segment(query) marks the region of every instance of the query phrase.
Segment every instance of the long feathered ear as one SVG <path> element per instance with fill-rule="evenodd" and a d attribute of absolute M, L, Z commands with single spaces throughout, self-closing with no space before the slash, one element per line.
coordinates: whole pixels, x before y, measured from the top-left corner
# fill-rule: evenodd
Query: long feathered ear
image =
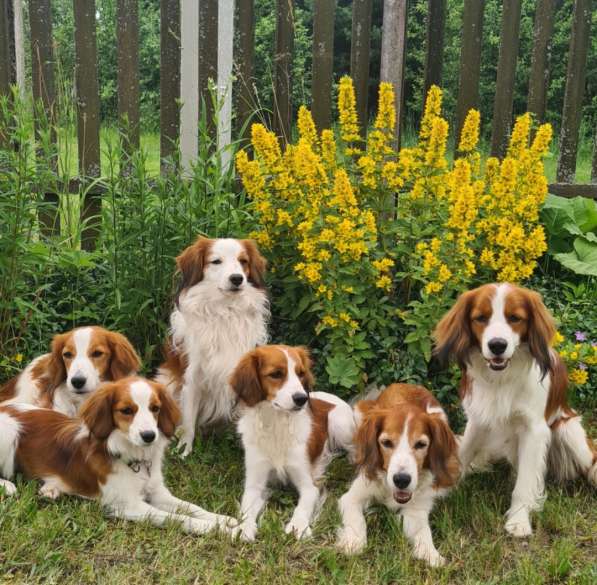
<path fill-rule="evenodd" d="M 474 343 L 474 338 L 470 325 L 469 315 L 475 290 L 462 294 L 451 309 L 447 312 L 437 325 L 432 334 L 435 344 L 433 354 L 441 365 L 446 365 L 453 358 L 460 367 L 464 369 L 470 351 Z"/>
<path fill-rule="evenodd" d="M 137 373 L 141 366 L 141 362 L 138 355 L 127 338 L 119 333 L 113 332 L 109 332 L 107 336 L 111 351 L 110 368 L 111 380 L 117 380 Z"/>
<path fill-rule="evenodd" d="M 47 371 L 48 370 L 49 386 L 52 391 L 66 380 L 67 374 L 62 354 L 69 334 L 59 334 L 53 337 L 51 348 L 51 353 Z"/>
<path fill-rule="evenodd" d="M 454 435 L 449 426 L 443 419 L 438 416 L 429 416 L 429 421 L 428 425 L 430 436 L 430 444 L 427 456 L 428 467 L 434 475 L 434 486 L 445 488 L 453 486 L 458 480 L 460 472 L 460 465 L 458 457 L 458 446 Z"/>
<path fill-rule="evenodd" d="M 241 240 L 241 243 L 245 249 L 249 259 L 249 271 L 248 280 L 257 288 L 261 289 L 265 287 L 264 275 L 267 267 L 267 261 L 260 253 L 256 244 L 253 240 Z"/>
<path fill-rule="evenodd" d="M 116 386 L 115 382 L 103 385 L 90 396 L 83 404 L 79 414 L 91 433 L 99 440 L 106 440 L 115 428 L 112 412 L 114 396 Z"/>
<path fill-rule="evenodd" d="M 185 249 L 176 259 L 177 269 L 180 275 L 180 279 L 175 296 L 176 304 L 178 305 L 180 295 L 182 291 L 202 281 L 204 274 L 204 269 L 209 251 L 214 241 L 200 236 L 195 243 Z"/>
<path fill-rule="evenodd" d="M 171 438 L 174 434 L 176 428 L 180 422 L 181 416 L 180 409 L 170 394 L 166 387 L 161 384 L 154 383 L 160 399 L 161 405 L 158 417 L 158 426 L 167 438 Z"/>
<path fill-rule="evenodd" d="M 554 336 L 556 332 L 553 318 L 542 301 L 541 295 L 533 291 L 525 290 L 529 311 L 529 319 L 527 335 L 527 341 L 531 355 L 533 356 L 539 365 L 543 378 L 552 369 L 553 365 L 550 348 Z"/>
<path fill-rule="evenodd" d="M 309 350 L 306 347 L 301 346 L 294 348 L 298 355 L 305 371 L 304 385 L 306 390 L 310 392 L 313 390 L 315 381 L 314 376 L 312 372 L 312 361 Z"/>
<path fill-rule="evenodd" d="M 374 479 L 379 471 L 383 468 L 383 459 L 377 442 L 383 426 L 384 415 L 379 410 L 371 409 L 364 417 L 355 435 L 356 455 L 356 464 L 364 471 L 367 478 Z"/>
<path fill-rule="evenodd" d="M 240 400 L 248 406 L 254 406 L 266 398 L 259 377 L 259 357 L 255 351 L 252 351 L 242 357 L 232 374 L 230 380 L 230 385 Z"/>

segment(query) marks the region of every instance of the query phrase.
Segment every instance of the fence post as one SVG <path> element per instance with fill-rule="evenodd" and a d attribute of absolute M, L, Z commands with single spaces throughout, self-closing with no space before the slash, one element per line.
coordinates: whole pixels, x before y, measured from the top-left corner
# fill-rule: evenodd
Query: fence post
<path fill-rule="evenodd" d="M 24 93 L 26 89 L 25 54 L 24 53 L 24 33 L 23 10 L 22 0 L 13 0 L 14 29 L 16 81 L 20 92 Z"/>
<path fill-rule="evenodd" d="M 73 0 L 75 28 L 76 77 L 79 172 L 83 180 L 100 176 L 99 93 L 95 18 L 96 18 L 95 0 Z M 83 225 L 81 235 L 81 247 L 86 250 L 94 250 L 101 225 L 101 197 L 96 193 L 87 192 L 82 203 L 81 221 Z"/>
<path fill-rule="evenodd" d="M 274 64 L 275 70 L 274 93 L 274 115 L 273 126 L 274 130 L 284 143 L 290 141 L 292 114 L 292 98 L 291 94 L 292 86 L 291 75 L 294 40 L 294 27 L 293 0 L 277 0 L 277 22 L 276 27 Z"/>
<path fill-rule="evenodd" d="M 197 0 L 181 0 L 180 19 L 181 56 L 180 69 L 180 98 L 182 103 L 180 111 L 180 131 L 181 163 L 184 170 L 189 173 L 192 164 L 197 157 L 198 151 L 199 90 L 199 82 L 198 78 L 199 70 L 198 62 L 199 50 L 199 5 Z"/>
<path fill-rule="evenodd" d="M 555 0 L 538 0 L 535 15 L 532 56 L 529 82 L 528 101 L 527 107 L 528 111 L 534 114 L 539 121 L 543 120 L 545 113 L 547 88 L 549 75 L 548 64 L 548 56 L 551 37 L 553 32 L 555 5 Z"/>
<path fill-rule="evenodd" d="M 40 141 L 40 132 L 47 124 L 50 131 L 50 140 L 52 148 L 51 158 L 47 163 L 50 169 L 56 173 L 57 163 L 55 117 L 55 100 L 54 61 L 52 39 L 52 17 L 50 0 L 29 0 L 29 12 L 31 39 L 32 92 L 35 103 L 34 114 L 36 141 Z M 56 193 L 44 193 L 44 207 L 39 213 L 40 229 L 44 235 L 49 236 L 59 233 L 60 229 L 58 208 L 59 198 Z M 46 164 L 40 160 L 48 154 L 37 148 L 38 165 Z M 43 113 L 39 110 L 40 104 L 43 108 Z"/>
<path fill-rule="evenodd" d="M 8 12 L 8 5 L 11 0 L 0 0 L 0 94 L 7 96 L 10 92 L 12 62 L 10 46 L 10 36 L 9 32 L 10 20 Z"/>
<path fill-rule="evenodd" d="M 573 182 L 575 176 L 576 160 L 586 73 L 586 65 L 590 35 L 591 13 L 591 0 L 575 0 L 570 37 L 566 83 L 559 147 L 559 155 L 556 176 L 556 181 L 567 183 Z"/>
<path fill-rule="evenodd" d="M 406 43 L 407 36 L 406 32 L 408 0 L 385 0 L 383 14 L 380 80 L 392 83 L 395 95 L 396 124 L 395 131 L 395 146 L 399 149 L 403 116 L 404 92 L 404 74 Z"/>
<path fill-rule="evenodd" d="M 245 127 L 244 139 L 250 139 L 250 126 L 245 124 L 257 106 L 253 87 L 254 37 L 255 27 L 254 0 L 238 0 L 238 55 L 236 61 L 237 78 L 236 83 L 237 90 L 236 107 L 237 115 L 236 126 L 238 133 Z"/>
<path fill-rule="evenodd" d="M 313 25 L 313 51 L 312 74 L 312 108 L 314 121 L 319 131 L 330 128 L 332 123 L 332 94 L 333 72 L 334 38 L 334 21 L 336 0 L 314 0 Z"/>
<path fill-rule="evenodd" d="M 479 85 L 484 13 L 485 7 L 485 0 L 464 0 L 462 31 L 462 40 L 460 60 L 459 81 L 456 121 L 456 138 L 458 142 L 467 113 L 472 108 L 479 108 Z"/>
<path fill-rule="evenodd" d="M 591 178 L 591 182 L 597 184 L 597 123 L 595 126 L 595 133 L 593 145 L 593 156 L 592 163 Z"/>
<path fill-rule="evenodd" d="M 179 136 L 179 117 L 180 81 L 181 50 L 180 45 L 180 0 L 161 0 L 160 15 L 161 19 L 160 30 L 160 158 L 161 162 L 160 167 L 162 172 L 166 172 L 167 168 L 164 161 L 175 153 Z"/>
<path fill-rule="evenodd" d="M 117 0 L 117 48 L 118 64 L 117 68 L 118 102 L 118 115 L 124 137 L 124 150 L 129 154 L 134 150 L 139 148 L 140 140 L 139 85 L 139 37 L 138 0 Z"/>
<path fill-rule="evenodd" d="M 232 76 L 234 29 L 234 0 L 220 0 L 219 7 L 220 11 L 218 17 L 218 53 L 217 57 L 218 67 L 217 73 L 218 101 L 221 106 L 218 117 L 218 135 L 217 146 L 221 156 L 222 172 L 226 172 L 229 166 L 231 158 L 230 144 L 231 140 L 232 105 Z"/>
<path fill-rule="evenodd" d="M 214 117 L 216 113 L 209 89 L 210 79 L 214 85 L 218 82 L 218 2 L 211 0 L 199 0 L 199 7 L 199 81 L 200 105 L 204 103 L 206 126 L 215 149 L 217 137 L 217 130 Z"/>
<path fill-rule="evenodd" d="M 492 126 L 491 151 L 492 156 L 500 156 L 504 154 L 512 122 L 512 110 L 516 67 L 519 43 L 519 34 L 521 14 L 521 0 L 504 0 L 501 25 L 500 46 L 497 73 Z"/>
<path fill-rule="evenodd" d="M 370 38 L 372 15 L 372 0 L 354 0 L 352 7 L 351 57 L 350 64 L 350 73 L 354 84 L 356 96 L 356 104 L 359 121 L 364 135 L 367 129 L 368 117 L 368 91 L 370 56 Z"/>
<path fill-rule="evenodd" d="M 441 86 L 442 80 L 445 23 L 446 17 L 446 0 L 428 0 L 427 40 L 425 70 L 425 96 L 432 85 L 436 85 Z"/>

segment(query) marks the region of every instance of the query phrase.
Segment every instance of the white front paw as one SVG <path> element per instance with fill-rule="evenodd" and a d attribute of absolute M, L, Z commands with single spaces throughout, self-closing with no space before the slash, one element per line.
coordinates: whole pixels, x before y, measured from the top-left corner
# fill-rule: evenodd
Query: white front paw
<path fill-rule="evenodd" d="M 244 522 L 239 526 L 240 532 L 240 536 L 241 540 L 248 542 L 254 542 L 256 537 L 257 529 L 257 524 L 253 523 L 248 523 Z"/>
<path fill-rule="evenodd" d="M 237 519 L 227 516 L 222 515 L 218 520 L 218 528 L 223 532 L 230 535 L 232 538 L 236 538 L 241 532 L 241 527 Z"/>
<path fill-rule="evenodd" d="M 432 543 L 419 543 L 421 544 L 415 545 L 413 553 L 415 558 L 426 562 L 433 567 L 439 567 L 445 565 L 446 561 L 444 557 L 442 557 Z"/>
<path fill-rule="evenodd" d="M 505 525 L 505 530 L 513 536 L 520 538 L 530 536 L 532 533 L 532 529 L 528 512 L 525 508 L 522 508 L 510 516 L 509 517 Z"/>
<path fill-rule="evenodd" d="M 339 531 L 336 545 L 339 550 L 345 554 L 350 555 L 361 553 L 365 548 L 367 543 L 366 535 L 361 535 L 349 528 L 344 527 Z"/>
<path fill-rule="evenodd" d="M 312 537 L 312 531 L 307 520 L 303 519 L 297 519 L 293 518 L 285 525 L 285 534 L 293 534 L 298 539 L 304 539 Z"/>
<path fill-rule="evenodd" d="M 57 499 L 63 492 L 60 488 L 55 485 L 51 483 L 44 483 L 39 490 L 39 495 L 53 500 Z"/>
<path fill-rule="evenodd" d="M 180 457 L 184 459 L 192 452 L 194 438 L 194 434 L 183 433 L 179 441 L 177 449 Z"/>
<path fill-rule="evenodd" d="M 4 494 L 8 496 L 11 496 L 15 494 L 17 490 L 15 484 L 9 481 L 4 479 L 0 479 L 0 493 L 1 495 L 3 489 Z"/>

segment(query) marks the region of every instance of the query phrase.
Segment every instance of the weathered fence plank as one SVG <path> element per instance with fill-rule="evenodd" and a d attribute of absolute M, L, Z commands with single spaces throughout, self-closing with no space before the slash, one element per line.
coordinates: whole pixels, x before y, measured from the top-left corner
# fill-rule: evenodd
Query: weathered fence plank
<path fill-rule="evenodd" d="M 8 5 L 11 0 L 0 0 L 0 94 L 7 94 L 10 92 L 11 74 L 11 61 L 10 46 L 9 42 L 10 38 L 9 31 L 10 21 L 8 11 Z"/>
<path fill-rule="evenodd" d="M 380 80 L 389 82 L 393 84 L 395 95 L 396 123 L 395 131 L 396 135 L 395 147 L 400 147 L 401 129 L 403 119 L 404 93 L 404 78 L 406 43 L 407 36 L 406 32 L 408 0 L 385 0 L 384 5 L 382 29 L 382 36 Z"/>
<path fill-rule="evenodd" d="M 594 138 L 593 145 L 593 156 L 592 163 L 591 178 L 591 182 L 597 184 L 597 125 L 596 125 Z"/>
<path fill-rule="evenodd" d="M 352 6 L 351 58 L 350 63 L 350 73 L 355 87 L 357 111 L 361 127 L 365 134 L 368 120 L 368 92 L 370 57 L 370 39 L 372 15 L 372 0 L 354 0 Z"/>
<path fill-rule="evenodd" d="M 118 115 L 121 126 L 121 131 L 125 137 L 124 144 L 125 149 L 128 153 L 139 147 L 140 133 L 139 74 L 139 35 L 138 0 L 117 0 L 117 55 L 118 67 L 117 76 L 118 98 Z"/>
<path fill-rule="evenodd" d="M 181 17 L 180 21 L 181 37 L 180 93 L 182 105 L 180 111 L 180 138 L 181 160 L 182 167 L 188 172 L 197 157 L 198 151 L 199 90 L 199 82 L 198 78 L 199 72 L 198 58 L 199 52 L 199 5 L 197 0 L 181 0 Z"/>
<path fill-rule="evenodd" d="M 79 172 L 82 178 L 92 178 L 100 176 L 100 140 L 99 133 L 100 125 L 99 114 L 100 106 L 97 61 L 97 49 L 95 19 L 96 17 L 95 0 L 73 0 L 75 29 L 75 45 L 78 137 Z M 101 225 L 101 198 L 95 194 L 87 193 L 82 204 L 81 220 L 83 224 L 81 236 L 81 247 L 86 250 L 94 250 Z"/>
<path fill-rule="evenodd" d="M 425 96 L 431 85 L 441 85 L 442 77 L 444 46 L 444 38 L 446 15 L 446 0 L 428 0 L 427 42 L 426 46 L 425 79 Z"/>
<path fill-rule="evenodd" d="M 217 138 L 217 130 L 214 118 L 215 113 L 213 99 L 209 90 L 210 82 L 217 85 L 218 69 L 218 2 L 211 0 L 199 0 L 199 81 L 200 103 L 205 108 L 205 112 L 200 112 L 200 117 L 205 114 L 208 133 L 215 145 Z"/>
<path fill-rule="evenodd" d="M 575 174 L 579 132 L 582 113 L 582 108 L 585 86 L 587 56 L 590 37 L 591 15 L 591 0 L 575 0 L 568 57 L 568 62 L 562 121 L 559 144 L 559 155 L 556 174 L 558 182 L 569 183 L 574 180 Z"/>
<path fill-rule="evenodd" d="M 485 6 L 485 0 L 464 0 L 462 31 L 462 39 L 459 74 L 459 84 L 456 119 L 456 137 L 459 137 L 467 114 L 470 109 L 479 107 L 479 85 L 484 14 Z"/>
<path fill-rule="evenodd" d="M 14 35 L 15 51 L 15 68 L 16 82 L 20 92 L 24 93 L 26 89 L 26 76 L 24 46 L 24 35 L 23 5 L 22 0 L 13 0 Z"/>
<path fill-rule="evenodd" d="M 548 185 L 548 189 L 549 193 L 568 198 L 580 196 L 597 200 L 597 184 L 580 184 L 558 183 Z"/>
<path fill-rule="evenodd" d="M 168 171 L 163 161 L 173 155 L 176 149 L 179 135 L 179 120 L 180 80 L 181 51 L 180 44 L 180 0 L 161 0 L 160 14 L 161 18 L 160 43 L 160 155 L 162 172 Z"/>
<path fill-rule="evenodd" d="M 39 142 L 43 130 L 49 126 L 49 138 L 52 146 L 56 144 L 55 107 L 54 58 L 53 54 L 51 0 L 29 0 L 29 12 L 31 44 L 32 91 L 36 106 L 34 110 L 34 121 L 36 140 Z M 58 206 L 59 202 L 57 194 L 51 193 L 44 193 L 44 200 L 45 206 L 39 214 L 40 227 L 43 234 L 49 236 L 60 232 Z M 42 152 L 37 148 L 38 164 L 47 166 L 55 172 L 57 168 L 57 152 L 46 153 Z M 44 160 L 49 154 L 50 160 Z"/>
<path fill-rule="evenodd" d="M 336 0 L 314 0 L 313 17 L 313 53 L 312 76 L 312 110 L 315 123 L 319 131 L 331 127 L 332 121 L 332 94 L 334 42 L 334 19 Z"/>
<path fill-rule="evenodd" d="M 554 26 L 554 17 L 556 0 L 538 0 L 535 15 L 533 45 L 530 73 L 527 110 L 534 114 L 539 121 L 543 120 L 545 113 L 547 88 L 549 76 L 549 48 Z"/>
<path fill-rule="evenodd" d="M 518 54 L 521 10 L 521 0 L 504 0 L 501 25 L 500 46 L 497 73 L 492 125 L 491 152 L 492 156 L 502 156 L 505 151 L 508 138 L 512 123 L 512 114 L 516 66 Z"/>
<path fill-rule="evenodd" d="M 293 0 L 277 0 L 277 19 L 275 41 L 275 50 L 274 61 L 275 65 L 274 88 L 274 105 L 273 128 L 277 135 L 286 143 L 290 140 L 292 117 L 292 101 L 291 97 L 292 83 L 291 73 L 294 42 L 294 29 Z"/>
<path fill-rule="evenodd" d="M 218 54 L 217 58 L 218 66 L 217 73 L 218 101 L 221 105 L 218 118 L 218 134 L 217 145 L 221 158 L 222 168 L 224 172 L 228 169 L 231 158 L 231 151 L 229 147 L 231 142 L 232 120 L 232 78 L 233 56 L 234 26 L 234 0 L 219 0 L 218 31 Z"/>
<path fill-rule="evenodd" d="M 250 135 L 250 126 L 247 122 L 257 106 L 254 90 L 253 68 L 254 64 L 254 47 L 255 25 L 254 0 L 238 0 L 238 16 L 237 20 L 238 30 L 238 50 L 235 62 L 237 95 L 236 102 L 236 126 L 239 133 L 245 128 L 245 133 L 243 138 L 248 139 Z"/>

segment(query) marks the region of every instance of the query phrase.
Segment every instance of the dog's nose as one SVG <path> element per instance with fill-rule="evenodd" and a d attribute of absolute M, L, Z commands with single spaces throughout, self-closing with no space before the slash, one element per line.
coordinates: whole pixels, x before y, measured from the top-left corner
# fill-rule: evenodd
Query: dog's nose
<path fill-rule="evenodd" d="M 229 278 L 230 282 L 235 286 L 238 287 L 243 283 L 244 277 L 242 274 L 232 274 Z"/>
<path fill-rule="evenodd" d="M 495 355 L 499 355 L 503 354 L 506 350 L 508 343 L 505 339 L 501 338 L 493 338 L 488 342 L 488 346 L 491 352 Z"/>
<path fill-rule="evenodd" d="M 307 402 L 308 398 L 307 394 L 301 393 L 296 393 L 292 395 L 293 402 L 294 402 L 296 406 L 301 407 Z"/>
<path fill-rule="evenodd" d="M 76 376 L 71 379 L 71 383 L 74 388 L 76 389 L 80 389 L 84 387 L 86 383 L 86 378 L 83 376 Z"/>
<path fill-rule="evenodd" d="M 411 475 L 407 473 L 397 473 L 393 475 L 393 482 L 396 487 L 400 489 L 406 489 L 411 482 Z"/>
<path fill-rule="evenodd" d="M 155 440 L 156 434 L 154 431 L 143 431 L 139 433 L 143 441 L 148 444 L 152 443 Z"/>

